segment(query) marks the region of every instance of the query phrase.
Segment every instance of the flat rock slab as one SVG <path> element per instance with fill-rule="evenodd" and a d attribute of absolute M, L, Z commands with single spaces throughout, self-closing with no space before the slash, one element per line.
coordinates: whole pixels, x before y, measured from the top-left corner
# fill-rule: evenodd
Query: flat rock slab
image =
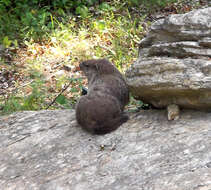
<path fill-rule="evenodd" d="M 76 127 L 75 116 L 75 112 L 68 110 L 60 110 L 56 111 L 22 112 L 8 116 L 0 117 L 0 187 L 4 190 L 84 190 L 92 189 L 97 190 L 134 190 L 138 189 L 143 190 L 211 190 L 211 113 L 195 111 L 182 111 L 181 118 L 177 121 L 167 121 L 166 115 L 165 111 L 152 110 L 129 114 L 131 119 L 114 132 L 103 136 L 98 136 L 89 134 Z"/>

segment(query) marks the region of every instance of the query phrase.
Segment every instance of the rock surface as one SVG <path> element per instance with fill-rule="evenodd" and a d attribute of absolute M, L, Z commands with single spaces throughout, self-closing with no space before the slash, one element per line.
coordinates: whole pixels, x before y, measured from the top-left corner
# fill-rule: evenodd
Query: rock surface
<path fill-rule="evenodd" d="M 85 190 L 91 189 L 96 190 L 188 190 L 211 190 L 211 113 L 184 110 L 179 121 L 169 121 L 167 120 L 165 111 L 151 110 L 130 114 L 130 120 L 112 133 L 102 136 L 94 136 L 87 133 L 75 126 L 75 112 L 67 110 L 59 110 L 57 111 L 21 112 L 8 116 L 0 117 L 0 187 L 4 190 Z"/>
<path fill-rule="evenodd" d="M 183 108 L 204 109 L 211 109 L 211 38 L 211 7 L 203 9 L 197 10 L 185 14 L 171 15 L 164 19 L 159 20 L 151 26 L 151 30 L 146 38 L 141 41 L 139 52 L 139 58 L 126 73 L 127 81 L 134 96 L 158 108 L 164 108 L 171 104 L 176 104 Z"/>

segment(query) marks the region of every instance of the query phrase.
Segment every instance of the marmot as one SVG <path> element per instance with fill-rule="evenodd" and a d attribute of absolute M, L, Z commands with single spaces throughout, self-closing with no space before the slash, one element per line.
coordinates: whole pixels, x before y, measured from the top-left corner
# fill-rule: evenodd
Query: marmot
<path fill-rule="evenodd" d="M 128 87 L 123 77 L 116 67 L 106 59 L 92 59 L 94 60 L 83 61 L 79 66 L 88 79 L 88 93 L 85 95 L 80 97 L 76 105 L 76 118 L 79 125 L 84 129 L 89 132 L 96 134 L 105 134 L 117 129 L 120 125 L 128 120 L 128 116 L 123 112 L 125 106 L 129 101 L 129 92 Z"/>

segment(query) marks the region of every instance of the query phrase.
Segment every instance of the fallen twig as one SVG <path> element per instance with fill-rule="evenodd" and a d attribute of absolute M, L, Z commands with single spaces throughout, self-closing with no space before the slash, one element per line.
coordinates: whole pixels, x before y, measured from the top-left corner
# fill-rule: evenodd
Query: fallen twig
<path fill-rule="evenodd" d="M 71 82 L 69 82 L 69 84 L 64 86 L 64 87 L 61 91 L 54 99 L 48 106 L 46 109 L 50 109 L 48 108 L 53 105 L 56 101 L 57 98 L 66 90 L 67 90 L 67 89 L 71 84 Z"/>

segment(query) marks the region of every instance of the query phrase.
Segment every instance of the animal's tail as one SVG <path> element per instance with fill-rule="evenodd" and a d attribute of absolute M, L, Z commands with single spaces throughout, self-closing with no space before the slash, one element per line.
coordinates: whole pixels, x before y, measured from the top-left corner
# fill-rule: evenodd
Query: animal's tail
<path fill-rule="evenodd" d="M 120 116 L 106 122 L 106 123 L 99 125 L 101 126 L 96 126 L 96 127 L 93 132 L 96 134 L 101 135 L 108 133 L 109 133 L 115 130 L 121 125 L 129 119 L 128 115 L 124 113 L 120 115 Z"/>

